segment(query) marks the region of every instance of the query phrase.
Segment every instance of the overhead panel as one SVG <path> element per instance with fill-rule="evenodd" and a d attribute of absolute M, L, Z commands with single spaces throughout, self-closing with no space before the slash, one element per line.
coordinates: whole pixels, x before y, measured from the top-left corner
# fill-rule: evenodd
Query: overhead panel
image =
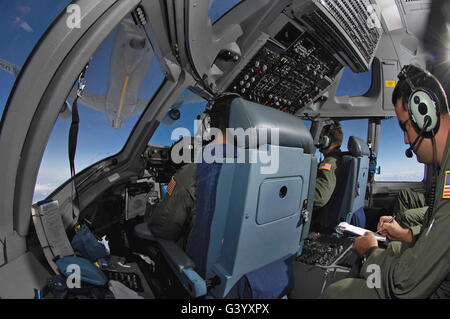
<path fill-rule="evenodd" d="M 295 10 L 294 14 L 302 23 L 306 24 L 316 37 L 322 39 L 327 47 L 333 52 L 339 55 L 354 72 L 364 72 L 369 70 L 382 34 L 382 29 L 376 6 L 372 5 L 368 0 L 354 0 L 350 1 L 332 0 L 313 0 L 306 4 L 302 2 Z"/>
<path fill-rule="evenodd" d="M 285 112 L 294 114 L 300 109 L 311 103 L 323 93 L 331 84 L 343 66 L 324 46 L 307 32 L 295 26 L 291 22 L 287 22 L 275 36 L 269 39 L 257 53 L 250 60 L 228 87 L 227 91 L 236 93 L 249 100 L 275 108 Z"/>

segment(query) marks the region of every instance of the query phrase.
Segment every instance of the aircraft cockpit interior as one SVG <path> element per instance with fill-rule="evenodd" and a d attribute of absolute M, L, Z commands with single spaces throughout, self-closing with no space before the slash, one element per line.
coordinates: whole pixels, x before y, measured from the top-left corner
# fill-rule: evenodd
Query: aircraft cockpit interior
<path fill-rule="evenodd" d="M 0 164 L 3 172 L 0 181 L 0 298 L 41 298 L 225 299 L 318 299 L 330 284 L 358 273 L 362 260 L 352 247 L 361 230 L 376 233 L 378 220 L 390 210 L 400 191 L 406 186 L 425 197 L 432 192 L 434 171 L 429 165 L 404 163 L 404 145 L 391 99 L 401 68 L 410 63 L 426 69 L 430 64 L 429 44 L 423 42 L 438 1 L 378 0 L 168 0 L 58 0 L 57 10 L 42 19 L 42 32 L 30 45 L 22 62 L 0 49 L 0 79 L 11 84 L 0 110 Z M 319 209 L 315 205 L 317 180 L 333 166 L 323 161 L 322 132 L 331 126 L 342 130 L 338 176 L 318 228 Z M 184 207 L 189 218 L 174 221 L 184 233 L 182 241 L 152 232 L 148 225 L 160 209 L 175 214 L 172 207 Z M 231 101 L 222 115 L 233 134 L 221 148 L 211 114 L 221 99 Z M 22 14 L 16 42 L 32 35 L 27 22 L 38 9 L 26 1 L 20 5 Z M 447 89 L 445 72 L 437 68 L 436 74 Z M 18 1 L 13 1 L 7 12 L 18 10 Z M 385 245 L 386 238 L 378 235 L 379 245 Z M 221 159 L 209 163 L 206 155 Z M 405 173 L 395 175 L 403 164 Z"/>

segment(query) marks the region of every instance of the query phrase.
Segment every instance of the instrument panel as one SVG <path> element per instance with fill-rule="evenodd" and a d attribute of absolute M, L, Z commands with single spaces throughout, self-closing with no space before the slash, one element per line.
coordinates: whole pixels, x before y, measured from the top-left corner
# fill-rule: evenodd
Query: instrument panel
<path fill-rule="evenodd" d="M 293 114 L 297 111 L 316 99 L 324 90 L 330 86 L 334 78 L 344 66 L 314 38 L 306 32 L 302 32 L 289 22 L 283 28 L 274 38 L 274 41 L 270 40 L 259 50 L 228 87 L 227 91 L 240 94 L 243 98 Z"/>

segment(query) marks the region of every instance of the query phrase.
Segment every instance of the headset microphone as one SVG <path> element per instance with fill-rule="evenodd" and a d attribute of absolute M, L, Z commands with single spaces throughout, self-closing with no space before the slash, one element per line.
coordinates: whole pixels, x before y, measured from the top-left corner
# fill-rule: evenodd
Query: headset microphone
<path fill-rule="evenodd" d="M 420 132 L 418 137 L 417 137 L 413 143 L 405 152 L 406 157 L 411 158 L 413 157 L 413 152 L 412 152 L 417 143 L 420 138 L 423 138 L 422 133 L 423 135 L 423 133 L 430 123 L 431 122 L 431 118 L 429 116 L 425 116 L 424 125 Z"/>
<path fill-rule="evenodd" d="M 418 141 L 422 136 L 420 134 L 413 143 L 405 152 L 406 157 L 411 158 L 413 157 L 413 153 L 412 151 Z"/>

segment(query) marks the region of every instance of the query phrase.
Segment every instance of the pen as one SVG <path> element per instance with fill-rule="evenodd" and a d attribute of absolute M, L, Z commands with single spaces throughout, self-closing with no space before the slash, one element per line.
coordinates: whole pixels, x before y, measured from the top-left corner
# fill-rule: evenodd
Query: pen
<path fill-rule="evenodd" d="M 394 221 L 395 217 L 394 215 L 387 223 L 392 223 Z M 374 234 L 377 234 L 382 235 L 378 232 L 380 232 L 380 230 L 376 230 L 378 231 Z"/>

